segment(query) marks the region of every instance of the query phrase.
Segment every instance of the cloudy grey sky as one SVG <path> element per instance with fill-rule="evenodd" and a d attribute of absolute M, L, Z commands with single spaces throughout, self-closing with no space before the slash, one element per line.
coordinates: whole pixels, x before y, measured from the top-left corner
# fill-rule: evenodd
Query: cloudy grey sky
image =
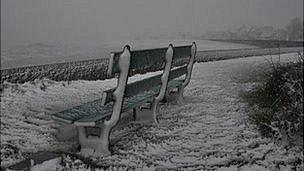
<path fill-rule="evenodd" d="M 297 17 L 303 19 L 303 0 L 1 0 L 1 40 L 3 48 L 10 47 L 18 44 L 33 43 L 37 42 L 54 43 L 96 42 L 104 40 L 126 38 L 131 35 L 143 34 L 147 33 L 152 34 L 187 31 L 196 33 L 211 30 L 221 30 L 234 28 L 243 25 L 250 25 L 282 27 L 286 25 L 290 19 Z"/>

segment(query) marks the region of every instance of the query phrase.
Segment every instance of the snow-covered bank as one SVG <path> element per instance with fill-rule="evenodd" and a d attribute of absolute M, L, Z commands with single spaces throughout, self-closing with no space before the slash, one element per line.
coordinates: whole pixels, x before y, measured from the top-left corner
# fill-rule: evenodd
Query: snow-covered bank
<path fill-rule="evenodd" d="M 97 59 L 69 62 L 41 65 L 21 67 L 20 68 L 2 69 L 1 72 L 1 82 L 6 81 L 14 83 L 23 83 L 37 79 L 41 79 L 46 78 L 57 81 L 80 80 L 102 80 L 110 77 L 106 73 L 108 65 L 108 58 L 97 58 Z M 235 49 L 231 49 L 229 46 L 223 49 L 200 51 L 197 53 L 196 60 L 198 62 L 214 61 L 228 59 L 243 57 L 280 54 L 285 53 L 291 53 L 301 51 L 304 49 L 300 47 L 280 48 L 268 48 L 264 49 L 256 48 L 241 48 L 241 46 Z M 143 73 L 150 68 L 145 68 L 144 70 L 139 70 L 135 73 Z M 160 66 L 152 68 L 154 71 L 159 70 Z M 198 46 L 202 46 L 201 44 Z"/>
<path fill-rule="evenodd" d="M 270 139 L 262 138 L 255 128 L 247 121 L 246 105 L 239 99 L 239 93 L 250 90 L 258 83 L 255 78 L 256 74 L 270 67 L 266 58 L 260 57 L 242 58 L 222 61 L 201 63 L 195 64 L 191 81 L 185 92 L 185 102 L 178 104 L 171 103 L 160 107 L 160 126 L 150 125 L 135 122 L 131 122 L 121 129 L 115 130 L 112 137 L 114 143 L 112 145 L 113 155 L 96 160 L 99 164 L 105 166 L 166 168 L 167 169 L 216 169 L 230 170 L 254 168 L 261 170 L 267 168 L 273 170 L 277 168 L 292 168 L 294 164 L 303 162 L 303 155 L 300 148 L 287 149 L 274 143 Z M 93 99 L 100 97 L 102 90 L 113 86 L 114 79 L 102 81 L 73 81 L 69 85 L 65 82 L 56 82 L 48 80 L 38 81 L 34 84 L 30 83 L 20 84 L 5 84 L 1 97 L 1 165 L 16 162 L 15 158 L 20 159 L 25 156 L 19 152 L 31 152 L 44 149 L 50 150 L 62 149 L 72 144 L 58 142 L 53 136 L 56 126 L 50 118 L 50 114 Z M 279 57 L 282 62 L 292 61 L 296 59 L 297 54 L 286 54 Z M 273 60 L 278 60 L 278 56 L 273 56 Z"/>

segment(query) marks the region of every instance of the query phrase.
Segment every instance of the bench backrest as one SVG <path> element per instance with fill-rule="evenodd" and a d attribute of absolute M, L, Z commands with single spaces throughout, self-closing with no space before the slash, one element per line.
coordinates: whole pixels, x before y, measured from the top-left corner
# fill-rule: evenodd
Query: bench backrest
<path fill-rule="evenodd" d="M 163 48 L 143 50 L 130 51 L 130 62 L 128 75 L 131 76 L 130 72 L 138 70 L 143 70 L 146 68 L 152 68 L 150 67 L 158 68 L 162 68 L 160 69 L 166 68 L 166 64 L 169 71 L 171 67 L 173 55 L 173 46 L 170 44 L 168 48 Z M 128 84 L 125 88 L 124 93 L 124 97 L 130 97 L 135 95 L 141 92 L 149 90 L 157 85 L 161 85 L 162 81 L 161 75 L 158 75 L 147 78 L 140 82 L 132 83 Z M 112 52 L 111 55 L 108 71 L 108 75 L 113 75 L 118 74 L 120 80 L 120 68 L 119 63 L 121 60 L 121 56 L 123 52 Z M 112 101 L 114 101 L 113 92 L 118 88 L 114 88 L 109 90 L 105 93 L 103 93 L 102 102 L 103 105 Z M 168 59 L 170 48 L 172 52 L 170 59 Z M 128 80 L 128 77 L 125 79 Z"/>
<path fill-rule="evenodd" d="M 172 80 L 183 75 L 189 75 L 189 69 L 192 70 L 193 63 L 196 50 L 196 46 L 194 42 L 192 45 L 188 46 L 173 47 L 171 44 L 168 48 L 163 48 L 144 50 L 130 51 L 130 57 L 129 76 L 131 71 L 142 70 L 146 68 L 157 68 L 166 69 L 167 65 L 167 72 L 163 71 L 163 75 L 158 75 L 143 79 L 142 81 L 138 82 L 131 83 L 126 85 L 124 92 L 124 98 L 131 97 L 141 92 L 149 90 L 159 85 L 163 85 L 163 92 L 166 88 L 168 83 L 163 84 L 162 81 Z M 123 52 L 113 52 L 111 55 L 108 72 L 109 75 L 120 74 L 119 63 L 120 59 Z M 113 88 L 103 93 L 102 102 L 103 105 L 108 103 L 114 101 L 113 94 L 116 88 Z M 175 66 L 181 66 L 178 68 L 174 69 L 170 71 L 172 63 L 175 63 Z M 171 47 L 173 50 L 173 59 L 170 59 L 169 55 Z M 166 72 L 168 74 L 166 79 L 162 78 Z"/>
<path fill-rule="evenodd" d="M 189 82 L 191 77 L 193 65 L 195 61 L 196 52 L 197 50 L 196 43 L 194 42 L 193 41 L 192 45 L 187 46 L 175 47 L 174 48 L 173 66 L 174 66 L 179 68 L 172 69 L 170 73 L 169 80 L 169 81 L 182 76 L 182 75 L 186 75 L 185 77 L 185 81 L 188 81 L 183 84 L 187 85 Z"/>

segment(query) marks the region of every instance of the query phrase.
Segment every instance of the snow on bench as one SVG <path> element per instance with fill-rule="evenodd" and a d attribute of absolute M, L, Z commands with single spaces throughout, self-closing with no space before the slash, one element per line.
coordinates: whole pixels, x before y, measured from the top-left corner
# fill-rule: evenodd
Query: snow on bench
<path fill-rule="evenodd" d="M 109 75 L 116 75 L 118 79 L 116 88 L 110 89 L 103 92 L 101 99 L 93 101 L 53 114 L 53 118 L 59 122 L 76 126 L 78 131 L 79 141 L 81 148 L 81 154 L 85 156 L 97 156 L 109 154 L 109 136 L 113 127 L 120 121 L 121 113 L 133 110 L 134 114 L 136 120 L 153 120 L 157 125 L 157 108 L 160 101 L 169 98 L 170 94 L 176 90 L 177 100 L 183 100 L 183 91 L 190 81 L 193 65 L 195 61 L 196 49 L 196 43 L 191 44 L 193 45 L 174 47 L 171 44 L 166 48 L 151 49 L 131 51 L 130 46 L 126 45 L 121 52 L 112 52 L 108 70 Z M 163 68 L 163 73 L 146 78 L 127 84 L 129 78 L 132 72 L 152 67 L 159 68 Z M 87 130 L 91 128 L 99 128 L 99 136 L 91 136 Z M 147 103 L 149 107 L 142 108 L 142 106 L 147 106 Z M 181 79 L 181 75 L 186 77 Z M 187 61 L 185 62 L 178 62 L 180 61 Z"/>

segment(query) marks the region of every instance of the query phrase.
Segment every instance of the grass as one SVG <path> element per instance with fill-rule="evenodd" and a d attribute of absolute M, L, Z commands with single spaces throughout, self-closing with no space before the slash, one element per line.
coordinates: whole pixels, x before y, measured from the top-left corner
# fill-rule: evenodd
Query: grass
<path fill-rule="evenodd" d="M 251 92 L 245 94 L 243 97 L 250 107 L 249 117 L 252 122 L 257 125 L 260 132 L 263 136 L 287 140 L 289 145 L 295 143 L 294 140 L 303 138 L 303 67 L 303 55 L 299 54 L 299 60 L 295 63 L 290 63 L 284 64 L 271 62 L 272 70 L 264 76 L 263 83 Z"/>

